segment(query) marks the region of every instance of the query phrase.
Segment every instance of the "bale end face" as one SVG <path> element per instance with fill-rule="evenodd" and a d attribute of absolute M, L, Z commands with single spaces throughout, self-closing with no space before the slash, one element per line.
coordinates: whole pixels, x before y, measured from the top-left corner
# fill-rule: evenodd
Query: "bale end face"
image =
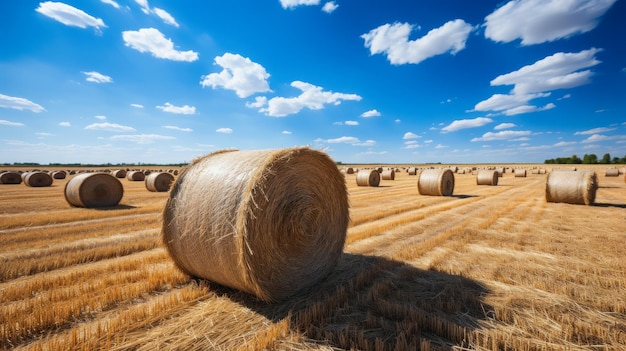
<path fill-rule="evenodd" d="M 74 177 L 68 181 L 65 187 L 65 198 L 68 203 L 75 207 L 93 208 L 110 207 L 118 205 L 123 196 L 123 187 L 121 183 L 115 176 L 104 173 L 84 173 Z"/>
<path fill-rule="evenodd" d="M 375 187 L 379 186 L 380 182 L 380 173 L 374 169 L 369 170 L 360 170 L 357 174 L 356 178 L 356 182 L 358 186 L 370 186 Z"/>

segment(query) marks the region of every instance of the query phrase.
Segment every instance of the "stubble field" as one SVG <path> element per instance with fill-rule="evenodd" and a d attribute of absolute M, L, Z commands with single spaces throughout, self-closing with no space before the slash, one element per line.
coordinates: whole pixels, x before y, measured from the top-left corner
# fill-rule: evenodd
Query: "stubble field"
<path fill-rule="evenodd" d="M 394 180 L 382 180 L 379 187 L 357 187 L 354 174 L 345 175 L 349 193 L 351 220 L 343 254 L 336 269 L 318 285 L 278 304 L 266 304 L 240 292 L 189 277 L 178 270 L 160 240 L 161 214 L 169 193 L 147 192 L 144 183 L 121 179 L 125 192 L 119 207 L 101 210 L 70 207 L 62 194 L 68 179 L 54 181 L 51 187 L 33 188 L 22 185 L 0 185 L 0 349 L 33 350 L 209 350 L 333 350 L 340 349 L 371 350 L 626 350 L 626 184 L 623 177 L 604 177 L 605 167 L 595 167 L 600 185 L 594 206 L 545 202 L 546 174 L 530 174 L 523 179 L 506 172 L 496 186 L 477 186 L 475 174 L 455 174 L 454 197 L 424 196 L 417 192 L 417 177 L 400 170 Z"/>

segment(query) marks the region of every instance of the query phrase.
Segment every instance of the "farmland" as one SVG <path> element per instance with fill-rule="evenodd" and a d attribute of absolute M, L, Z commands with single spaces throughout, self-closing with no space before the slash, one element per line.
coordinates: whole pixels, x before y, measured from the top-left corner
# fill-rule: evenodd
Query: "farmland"
<path fill-rule="evenodd" d="M 147 191 L 143 183 L 121 179 L 125 192 L 119 206 L 103 209 L 72 208 L 63 197 L 63 188 L 69 179 L 55 180 L 51 187 L 33 188 L 22 185 L 0 185 L 0 349 L 33 350 L 130 350 L 178 349 L 183 350 L 337 350 L 445 350 L 450 349 L 513 350 L 626 350 L 626 184 L 623 177 L 604 177 L 605 167 L 587 166 L 597 171 L 599 185 L 594 206 L 545 202 L 546 174 L 530 174 L 522 178 L 506 172 L 496 186 L 477 186 L 475 174 L 455 174 L 454 196 L 421 196 L 417 190 L 417 177 L 400 170 L 394 180 L 382 180 L 379 187 L 356 186 L 356 174 L 345 174 L 349 195 L 351 219 L 343 255 L 334 271 L 318 285 L 279 303 L 267 304 L 241 292 L 190 277 L 177 269 L 161 241 L 161 214 L 169 193 Z"/>

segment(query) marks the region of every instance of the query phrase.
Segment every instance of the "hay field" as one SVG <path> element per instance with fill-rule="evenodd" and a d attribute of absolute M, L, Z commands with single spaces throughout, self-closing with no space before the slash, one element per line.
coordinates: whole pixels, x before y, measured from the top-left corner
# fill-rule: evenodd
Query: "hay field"
<path fill-rule="evenodd" d="M 345 175 L 349 192 L 351 221 L 344 251 L 336 270 L 318 286 L 279 304 L 264 304 L 240 292 L 186 276 L 175 268 L 160 239 L 161 212 L 169 194 L 148 192 L 143 183 L 121 179 L 125 192 L 119 207 L 103 210 L 70 207 L 63 197 L 63 187 L 71 177 L 55 181 L 51 187 L 33 188 L 22 185 L 0 185 L 0 349 L 33 350 L 265 350 L 419 350 L 626 350 L 626 184 L 623 177 L 604 177 L 604 167 L 596 167 L 599 184 L 595 207 L 545 202 L 546 175 L 530 174 L 524 179 L 507 172 L 495 186 L 477 186 L 475 174 L 455 174 L 454 197 L 418 195 L 417 177 L 400 170 L 394 180 L 381 180 L 379 187 L 358 187 L 354 174 Z"/>

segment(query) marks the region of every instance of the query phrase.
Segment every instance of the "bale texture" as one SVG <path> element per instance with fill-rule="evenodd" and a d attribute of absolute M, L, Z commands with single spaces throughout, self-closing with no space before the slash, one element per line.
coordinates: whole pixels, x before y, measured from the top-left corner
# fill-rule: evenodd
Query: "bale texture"
<path fill-rule="evenodd" d="M 416 175 L 417 173 L 417 168 L 415 167 L 409 167 L 407 171 L 409 175 Z"/>
<path fill-rule="evenodd" d="M 128 171 L 126 176 L 129 181 L 144 181 L 145 179 L 145 174 L 141 171 L 130 171 L 129 173 Z"/>
<path fill-rule="evenodd" d="M 381 175 L 382 180 L 395 180 L 395 171 L 392 169 L 387 169 L 389 170 L 384 170 Z"/>
<path fill-rule="evenodd" d="M 53 178 L 47 173 L 42 171 L 34 171 L 23 174 L 23 178 L 24 184 L 33 187 L 44 187 L 51 186 L 53 182 Z"/>
<path fill-rule="evenodd" d="M 420 172 L 418 179 L 418 190 L 421 195 L 442 196 L 451 196 L 453 193 L 455 181 L 453 172 L 449 169 L 427 169 Z"/>
<path fill-rule="evenodd" d="M 515 169 L 514 172 L 514 177 L 526 177 L 527 175 L 527 171 L 524 169 Z"/>
<path fill-rule="evenodd" d="M 360 170 L 357 174 L 356 178 L 356 182 L 358 186 L 370 186 L 375 187 L 379 186 L 380 182 L 380 173 L 375 169 L 371 169 L 367 170 Z"/>
<path fill-rule="evenodd" d="M 126 178 L 127 174 L 127 171 L 123 169 L 118 169 L 120 170 L 115 170 L 111 172 L 111 176 L 112 175 L 117 178 Z"/>
<path fill-rule="evenodd" d="M 153 172 L 148 175 L 145 180 L 146 187 L 149 191 L 156 192 L 165 192 L 169 190 L 171 185 L 174 181 L 175 177 L 171 174 L 166 172 Z"/>
<path fill-rule="evenodd" d="M 590 205 L 594 203 L 597 189 L 597 177 L 595 172 L 591 171 L 580 171 L 556 170 L 549 173 L 547 178 L 545 191 L 546 201 L 551 202 Z"/>
<path fill-rule="evenodd" d="M 264 301 L 279 301 L 301 290 L 314 285 L 333 270 L 343 250 L 349 221 L 349 210 L 346 184 L 334 161 L 324 153 L 306 148 L 292 148 L 276 150 L 219 151 L 195 160 L 182 172 L 174 184 L 164 210 L 162 233 L 164 243 L 177 266 L 189 274 L 252 294 Z"/>
<path fill-rule="evenodd" d="M 605 177 L 618 177 L 619 175 L 619 170 L 616 168 L 607 168 L 605 172 Z"/>
<path fill-rule="evenodd" d="M 20 173 L 12 171 L 6 171 L 8 172 L 4 172 L 0 173 L 0 184 L 21 184 L 22 182 L 22 178 Z"/>
<path fill-rule="evenodd" d="M 122 198 L 124 190 L 120 181 L 115 177 L 107 173 L 82 173 L 69 180 L 65 187 L 65 199 L 71 205 L 77 207 L 91 208 L 110 207 L 118 205 Z"/>
<path fill-rule="evenodd" d="M 499 175 L 498 177 L 498 172 L 495 170 L 480 170 L 477 174 L 476 179 L 477 185 L 483 185 L 496 186 L 498 183 Z"/>

